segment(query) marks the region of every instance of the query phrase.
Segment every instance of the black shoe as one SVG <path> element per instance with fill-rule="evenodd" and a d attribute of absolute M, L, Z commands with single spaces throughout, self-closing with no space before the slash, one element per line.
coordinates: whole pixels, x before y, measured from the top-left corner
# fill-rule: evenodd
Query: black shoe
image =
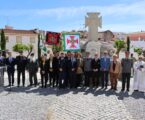
<path fill-rule="evenodd" d="M 129 92 L 129 89 L 125 90 L 128 92 Z"/>
<path fill-rule="evenodd" d="M 121 89 L 122 93 L 124 90 L 125 89 Z"/>
<path fill-rule="evenodd" d="M 113 87 L 111 87 L 110 90 L 113 90 Z"/>
<path fill-rule="evenodd" d="M 114 88 L 115 91 L 117 91 L 117 88 Z"/>

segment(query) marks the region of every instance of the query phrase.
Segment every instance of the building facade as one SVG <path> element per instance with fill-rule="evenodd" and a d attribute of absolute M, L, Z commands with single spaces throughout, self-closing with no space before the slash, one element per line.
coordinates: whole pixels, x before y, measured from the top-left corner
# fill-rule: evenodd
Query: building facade
<path fill-rule="evenodd" d="M 26 44 L 26 45 L 30 44 L 33 45 L 33 51 L 37 57 L 38 49 L 37 51 L 38 46 L 37 48 L 38 44 L 38 33 L 35 32 L 35 30 L 18 30 L 14 29 L 11 27 L 5 27 L 5 29 L 3 29 L 5 34 L 6 42 L 6 50 L 11 51 L 13 51 L 13 46 L 18 43 Z M 27 54 L 26 52 L 23 54 Z"/>

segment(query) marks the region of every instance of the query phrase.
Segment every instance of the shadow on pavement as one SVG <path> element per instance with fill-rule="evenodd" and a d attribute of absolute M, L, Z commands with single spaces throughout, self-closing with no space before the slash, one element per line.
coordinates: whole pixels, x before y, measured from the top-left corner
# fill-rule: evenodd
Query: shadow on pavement
<path fill-rule="evenodd" d="M 126 92 L 128 91 L 123 92 L 119 90 L 115 91 L 108 89 L 95 88 L 87 87 L 82 87 L 75 89 L 77 88 L 69 89 L 59 89 L 55 87 L 54 88 L 50 87 L 45 88 L 37 87 L 12 87 L 10 90 L 10 88 L 5 86 L 4 89 L 4 90 L 8 92 L 7 96 L 8 95 L 12 93 L 21 93 L 23 92 L 28 94 L 33 93 L 35 93 L 39 95 L 45 95 L 43 96 L 51 95 L 62 96 L 60 95 L 68 94 L 70 92 L 74 93 L 72 94 L 77 94 L 81 92 L 83 92 L 84 95 L 91 94 L 92 94 L 97 97 L 97 96 L 105 94 L 103 95 L 107 96 L 116 95 L 118 99 L 119 100 L 123 100 L 124 98 L 131 97 L 135 99 L 137 99 L 144 98 L 145 100 L 145 94 L 140 92 Z"/>

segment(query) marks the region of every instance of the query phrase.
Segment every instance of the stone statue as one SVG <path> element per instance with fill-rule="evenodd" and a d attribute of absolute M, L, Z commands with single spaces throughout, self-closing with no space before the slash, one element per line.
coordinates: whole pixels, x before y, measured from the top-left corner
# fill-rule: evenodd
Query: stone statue
<path fill-rule="evenodd" d="M 102 25 L 102 17 L 99 17 L 100 13 L 96 12 L 97 13 L 87 13 L 88 17 L 85 17 L 85 27 L 88 27 L 88 40 L 91 41 L 98 41 L 98 27 L 100 27 L 101 29 Z"/>
<path fill-rule="evenodd" d="M 108 51 L 110 56 L 113 54 L 114 50 L 113 44 L 106 41 L 99 41 L 98 38 L 99 37 L 98 28 L 101 28 L 102 26 L 102 16 L 101 18 L 100 13 L 96 12 L 91 12 L 93 13 L 87 13 L 87 17 L 85 17 L 85 27 L 88 27 L 88 40 L 86 46 L 86 50 L 84 51 L 89 52 L 90 52 L 92 58 L 93 56 L 94 58 L 94 54 L 97 52 L 100 58 L 103 54 L 103 52 L 107 50 Z"/>
<path fill-rule="evenodd" d="M 101 44 L 98 40 L 98 27 L 100 27 L 101 29 L 102 25 L 102 17 L 99 17 L 100 13 L 96 12 L 97 13 L 87 13 L 88 17 L 85 17 L 85 26 L 88 27 L 88 43 L 86 47 L 86 52 L 90 52 L 91 56 L 94 57 L 94 54 L 97 52 L 100 57 L 100 52 Z"/>

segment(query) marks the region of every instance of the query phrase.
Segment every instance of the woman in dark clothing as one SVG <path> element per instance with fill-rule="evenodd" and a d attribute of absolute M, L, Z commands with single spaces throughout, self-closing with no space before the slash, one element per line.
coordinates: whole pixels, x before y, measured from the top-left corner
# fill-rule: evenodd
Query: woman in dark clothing
<path fill-rule="evenodd" d="M 92 60 L 92 64 L 91 62 L 93 72 L 91 73 L 93 73 L 92 76 L 93 80 L 92 78 L 93 82 L 93 86 L 95 87 L 98 87 L 99 85 L 100 71 L 100 60 L 98 56 L 98 53 L 95 53 L 94 59 Z"/>
<path fill-rule="evenodd" d="M 41 80 L 42 88 L 45 87 L 46 88 L 47 87 L 48 75 L 49 67 L 48 66 L 48 62 L 45 56 L 42 56 L 40 63 L 40 68 Z"/>

